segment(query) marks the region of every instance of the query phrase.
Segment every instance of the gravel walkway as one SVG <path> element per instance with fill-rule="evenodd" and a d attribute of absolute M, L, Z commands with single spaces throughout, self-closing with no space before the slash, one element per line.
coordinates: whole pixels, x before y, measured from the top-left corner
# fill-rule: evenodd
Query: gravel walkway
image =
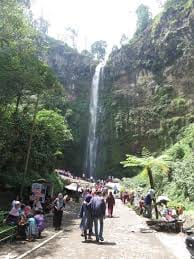
<path fill-rule="evenodd" d="M 93 241 L 84 242 L 83 238 L 80 235 L 79 225 L 80 221 L 77 217 L 77 208 L 71 208 L 64 214 L 64 229 L 59 234 L 59 235 L 34 252 L 24 258 L 30 259 L 34 258 L 41 259 L 49 259 L 53 258 L 58 259 L 91 259 L 89 258 L 96 259 L 173 259 L 180 258 L 173 249 L 173 246 L 166 246 L 163 235 L 160 239 L 160 233 L 155 233 L 148 229 L 143 218 L 138 216 L 131 210 L 127 207 L 121 204 L 120 200 L 117 200 L 113 218 L 106 218 L 104 222 L 104 237 L 105 241 L 101 243 L 97 243 Z M 18 255 L 22 253 L 21 245 L 18 253 L 19 248 L 15 246 L 11 246 L 13 250 L 8 249 L 6 254 L 4 250 L 4 256 L 0 251 L 0 258 L 3 259 L 17 258 Z M 23 246 L 23 253 L 32 248 Z M 181 259 L 186 259 L 191 257 L 185 257 Z M 185 256 L 190 254 L 183 253 Z M 37 245 L 39 244 L 33 244 L 33 247 Z"/>

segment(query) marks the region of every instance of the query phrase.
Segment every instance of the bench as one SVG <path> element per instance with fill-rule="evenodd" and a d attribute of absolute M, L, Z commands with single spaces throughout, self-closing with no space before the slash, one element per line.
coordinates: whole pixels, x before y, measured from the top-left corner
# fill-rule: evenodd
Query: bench
<path fill-rule="evenodd" d="M 13 240 L 17 233 L 17 226 L 13 226 L 7 225 L 4 221 L 8 214 L 8 212 L 0 212 L 0 243 L 1 243 L 8 240 L 13 241 Z"/>

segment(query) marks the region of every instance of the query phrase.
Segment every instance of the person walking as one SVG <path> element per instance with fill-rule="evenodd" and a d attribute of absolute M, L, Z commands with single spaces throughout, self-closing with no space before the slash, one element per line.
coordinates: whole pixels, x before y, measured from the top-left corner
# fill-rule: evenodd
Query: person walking
<path fill-rule="evenodd" d="M 85 198 L 84 202 L 82 204 L 80 211 L 79 216 L 81 219 L 80 228 L 85 238 L 86 241 L 87 239 L 87 230 L 89 230 L 88 237 L 88 239 L 92 240 L 91 234 L 92 236 L 92 220 L 91 211 L 89 205 L 90 202 L 93 196 L 88 194 Z"/>
<path fill-rule="evenodd" d="M 110 190 L 108 197 L 106 199 L 106 203 L 108 206 L 108 217 L 112 217 L 113 212 L 113 208 L 115 205 L 115 200 L 113 195 L 111 191 Z"/>
<path fill-rule="evenodd" d="M 101 192 L 99 191 L 95 193 L 94 194 L 94 195 L 92 199 L 91 198 L 90 206 L 92 218 L 93 218 L 95 231 L 96 241 L 99 242 L 99 240 L 102 241 L 104 241 L 103 234 L 104 216 L 105 218 L 106 205 L 104 200 L 101 196 Z"/>
<path fill-rule="evenodd" d="M 62 193 L 59 193 L 57 198 L 55 200 L 53 204 L 53 226 L 55 229 L 56 230 L 60 230 L 61 225 L 62 221 L 62 217 L 64 208 L 65 208 L 65 204 Z"/>

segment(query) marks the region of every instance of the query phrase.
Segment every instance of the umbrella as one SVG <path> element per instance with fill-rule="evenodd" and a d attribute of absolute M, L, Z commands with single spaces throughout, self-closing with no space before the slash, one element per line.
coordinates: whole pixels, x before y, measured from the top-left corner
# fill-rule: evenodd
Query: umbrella
<path fill-rule="evenodd" d="M 166 202 L 170 201 L 168 197 L 164 195 L 161 195 L 160 197 L 159 195 L 156 202 L 159 203 Z"/>

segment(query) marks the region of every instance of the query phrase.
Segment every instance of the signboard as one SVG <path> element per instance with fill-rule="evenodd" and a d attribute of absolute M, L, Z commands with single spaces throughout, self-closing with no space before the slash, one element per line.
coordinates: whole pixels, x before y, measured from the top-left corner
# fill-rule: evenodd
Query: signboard
<path fill-rule="evenodd" d="M 34 198 L 34 199 L 39 198 L 42 203 L 46 202 L 45 201 L 46 190 L 46 186 L 42 185 L 44 184 L 37 183 L 33 183 L 32 186 L 32 191 Z"/>

